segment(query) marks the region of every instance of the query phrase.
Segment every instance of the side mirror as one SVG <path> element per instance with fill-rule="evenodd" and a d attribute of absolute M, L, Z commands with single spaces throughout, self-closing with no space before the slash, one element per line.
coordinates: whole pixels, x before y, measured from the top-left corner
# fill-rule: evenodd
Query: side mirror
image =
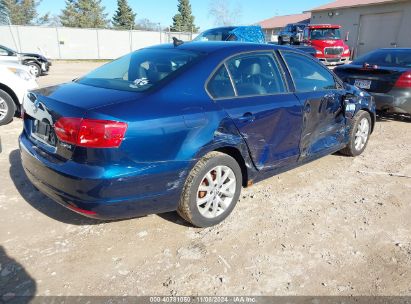
<path fill-rule="evenodd" d="M 346 31 L 345 39 L 346 43 L 349 39 L 349 34 L 351 33 L 347 32 Z"/>

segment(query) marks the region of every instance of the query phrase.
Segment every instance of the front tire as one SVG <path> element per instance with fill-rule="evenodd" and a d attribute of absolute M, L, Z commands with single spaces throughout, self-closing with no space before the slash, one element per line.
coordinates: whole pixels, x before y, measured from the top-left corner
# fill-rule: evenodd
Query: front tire
<path fill-rule="evenodd" d="M 242 182 L 242 175 L 240 166 L 235 159 L 223 153 L 217 152 L 211 152 L 202 158 L 191 171 L 186 181 L 178 210 L 179 215 L 194 226 L 202 228 L 214 226 L 225 220 L 231 213 L 238 201 L 241 192 Z"/>
<path fill-rule="evenodd" d="M 30 73 L 36 77 L 36 78 L 40 76 L 41 76 L 42 72 L 40 66 L 37 64 L 33 62 L 29 63 L 26 65 L 29 67 L 30 71 Z"/>
<path fill-rule="evenodd" d="M 0 126 L 3 125 L 8 124 L 13 118 L 16 111 L 16 107 L 14 102 L 10 95 L 4 91 L 0 89 Z"/>
<path fill-rule="evenodd" d="M 353 119 L 349 136 L 349 142 L 347 146 L 342 150 L 340 152 L 345 155 L 354 157 L 361 155 L 367 146 L 371 132 L 372 127 L 371 117 L 369 113 L 365 111 L 359 111 Z"/>

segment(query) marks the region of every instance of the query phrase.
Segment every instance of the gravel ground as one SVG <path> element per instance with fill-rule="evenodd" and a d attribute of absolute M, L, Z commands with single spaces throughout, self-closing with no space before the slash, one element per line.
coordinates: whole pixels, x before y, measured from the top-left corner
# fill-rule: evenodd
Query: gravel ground
<path fill-rule="evenodd" d="M 411 120 L 402 118 L 386 118 L 379 120 L 368 147 L 362 156 L 355 158 L 333 155 L 264 181 L 244 191 L 234 213 L 220 226 L 202 230 L 187 226 L 175 213 L 156 215 L 130 220 L 104 223 L 84 218 L 61 207 L 35 190 L 29 183 L 22 170 L 17 142 L 22 126 L 20 119 L 0 128 L 3 151 L 0 155 L 0 295 L 4 301 L 17 295 L 203 295 L 411 295 Z M 39 82 L 42 86 L 72 79 L 102 63 L 58 63 L 53 66 L 51 75 L 41 78 Z"/>

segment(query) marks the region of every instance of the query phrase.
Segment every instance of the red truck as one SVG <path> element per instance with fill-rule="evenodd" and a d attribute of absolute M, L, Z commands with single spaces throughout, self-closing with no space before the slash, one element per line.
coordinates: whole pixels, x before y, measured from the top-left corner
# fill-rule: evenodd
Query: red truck
<path fill-rule="evenodd" d="M 322 62 L 327 65 L 337 65 L 346 63 L 349 61 L 351 54 L 349 47 L 345 42 L 348 40 L 348 34 L 344 42 L 341 35 L 341 25 L 325 24 L 310 24 L 305 27 L 303 34 L 303 43 L 313 47 L 316 49 L 316 57 Z"/>

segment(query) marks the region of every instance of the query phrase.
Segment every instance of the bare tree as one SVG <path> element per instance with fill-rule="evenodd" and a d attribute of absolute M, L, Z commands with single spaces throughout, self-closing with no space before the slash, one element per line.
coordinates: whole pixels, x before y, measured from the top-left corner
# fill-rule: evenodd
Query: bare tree
<path fill-rule="evenodd" d="M 231 25 L 240 24 L 242 16 L 242 8 L 240 2 L 234 2 L 230 0 L 210 0 L 209 7 L 209 16 L 214 18 L 214 24 L 217 26 L 227 26 Z"/>

